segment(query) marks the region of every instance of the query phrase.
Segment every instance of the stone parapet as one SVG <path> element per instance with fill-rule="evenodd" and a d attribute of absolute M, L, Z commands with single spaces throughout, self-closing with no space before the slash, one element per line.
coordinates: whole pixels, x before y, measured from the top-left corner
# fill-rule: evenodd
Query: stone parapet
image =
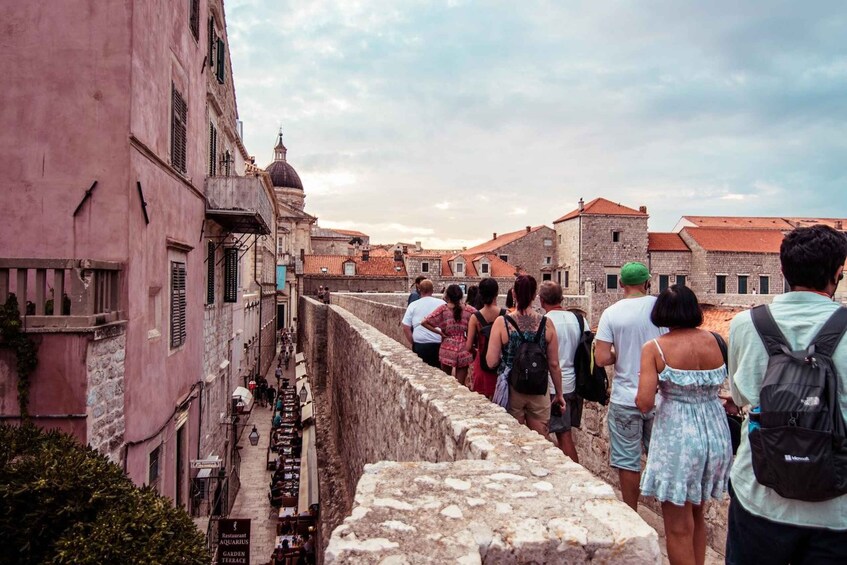
<path fill-rule="evenodd" d="M 614 496 L 613 489 L 567 458 L 548 441 L 515 422 L 504 410 L 458 384 L 451 377 L 422 363 L 409 349 L 338 306 L 325 306 L 310 299 L 301 299 L 298 335 L 309 362 L 309 373 L 325 386 L 317 386 L 319 449 L 323 438 L 331 438 L 337 453 L 321 452 L 322 531 L 335 529 L 326 548 L 325 563 L 460 563 L 583 562 L 599 559 L 609 563 L 658 563 L 661 556 L 656 532 Z M 324 478 L 328 469 L 342 487 L 327 493 Z M 338 500 L 344 492 L 355 493 L 355 499 Z M 321 373 L 320 358 L 326 363 L 325 373 Z"/>

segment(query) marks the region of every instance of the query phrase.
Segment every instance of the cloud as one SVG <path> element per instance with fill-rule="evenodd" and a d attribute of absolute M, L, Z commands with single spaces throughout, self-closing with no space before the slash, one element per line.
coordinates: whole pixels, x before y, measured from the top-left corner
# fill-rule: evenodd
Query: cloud
<path fill-rule="evenodd" d="M 437 203 L 433 206 L 440 210 L 446 210 L 451 207 L 451 203 L 448 201 L 443 201 L 441 202 Z"/>
<path fill-rule="evenodd" d="M 847 23 L 841 3 L 834 0 L 803 4 L 781 0 L 763 4 L 721 1 L 705 4 L 691 0 L 647 0 L 639 4 L 578 1 L 565 3 L 485 4 L 447 0 L 436 2 L 227 0 L 226 10 L 236 92 L 248 150 L 263 165 L 270 162 L 277 128 L 282 124 L 290 161 L 304 181 L 308 211 L 325 221 L 348 222 L 353 230 L 370 226 L 389 242 L 410 236 L 389 226 L 415 226 L 427 245 L 435 241 L 475 241 L 493 231 L 508 232 L 508 216 L 518 216 L 531 225 L 546 224 L 574 208 L 575 201 L 602 196 L 632 207 L 648 205 L 651 230 L 669 230 L 683 214 L 750 215 L 847 215 L 841 194 L 847 178 L 843 124 L 847 119 Z"/>

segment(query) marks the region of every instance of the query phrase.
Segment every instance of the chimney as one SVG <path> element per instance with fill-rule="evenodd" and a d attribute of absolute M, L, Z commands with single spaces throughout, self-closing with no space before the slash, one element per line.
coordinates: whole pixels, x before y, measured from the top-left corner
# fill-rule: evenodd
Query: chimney
<path fill-rule="evenodd" d="M 842 220 L 837 220 L 834 222 L 834 226 L 836 230 L 843 230 L 843 224 Z"/>
<path fill-rule="evenodd" d="M 526 226 L 526 232 L 529 233 L 531 232 L 531 226 Z"/>
<path fill-rule="evenodd" d="M 578 202 L 578 209 L 581 213 L 584 209 L 584 201 L 581 197 Z"/>
<path fill-rule="evenodd" d="M 418 251 L 418 252 L 422 250 L 422 244 L 420 241 L 416 241 L 415 243 L 416 251 Z"/>
<path fill-rule="evenodd" d="M 403 260 L 403 253 L 400 247 L 398 246 L 394 251 L 394 262 L 398 262 Z"/>
<path fill-rule="evenodd" d="M 493 232 L 492 239 L 496 239 L 497 237 L 497 233 L 495 232 Z"/>
<path fill-rule="evenodd" d="M 647 207 L 643 205 L 642 205 L 640 206 L 639 207 L 639 212 L 645 214 L 647 213 Z"/>
<path fill-rule="evenodd" d="M 364 246 L 363 248 L 362 246 L 362 261 L 365 262 L 369 261 L 369 251 L 370 251 L 368 246 Z"/>

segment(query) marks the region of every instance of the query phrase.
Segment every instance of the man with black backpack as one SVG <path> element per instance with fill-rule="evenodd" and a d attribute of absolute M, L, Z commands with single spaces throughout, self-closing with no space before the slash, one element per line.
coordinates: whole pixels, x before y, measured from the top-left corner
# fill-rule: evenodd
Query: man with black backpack
<path fill-rule="evenodd" d="M 726 555 L 726 563 L 847 563 L 847 443 L 844 420 L 847 409 L 847 339 L 842 339 L 847 322 L 847 310 L 831 300 L 842 277 L 847 253 L 846 235 L 827 226 L 818 225 L 807 228 L 797 228 L 785 236 L 780 248 L 782 271 L 791 291 L 775 297 L 771 305 L 740 313 L 733 319 L 730 329 L 729 370 L 733 403 L 751 407 L 742 429 L 742 438 L 731 473 L 732 498 L 730 503 Z"/>

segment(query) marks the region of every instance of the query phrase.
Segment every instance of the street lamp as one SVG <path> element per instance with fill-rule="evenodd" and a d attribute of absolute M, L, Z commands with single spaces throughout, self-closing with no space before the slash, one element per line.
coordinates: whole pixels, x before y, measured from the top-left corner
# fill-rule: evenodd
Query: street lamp
<path fill-rule="evenodd" d="M 308 397 L 308 392 L 306 389 L 305 385 L 300 389 L 299 396 L 301 406 L 305 404 Z"/>
<path fill-rule="evenodd" d="M 256 446 L 258 443 L 260 436 L 258 431 L 255 425 L 253 425 L 253 427 L 249 435 L 248 436 L 249 441 L 252 446 Z"/>

